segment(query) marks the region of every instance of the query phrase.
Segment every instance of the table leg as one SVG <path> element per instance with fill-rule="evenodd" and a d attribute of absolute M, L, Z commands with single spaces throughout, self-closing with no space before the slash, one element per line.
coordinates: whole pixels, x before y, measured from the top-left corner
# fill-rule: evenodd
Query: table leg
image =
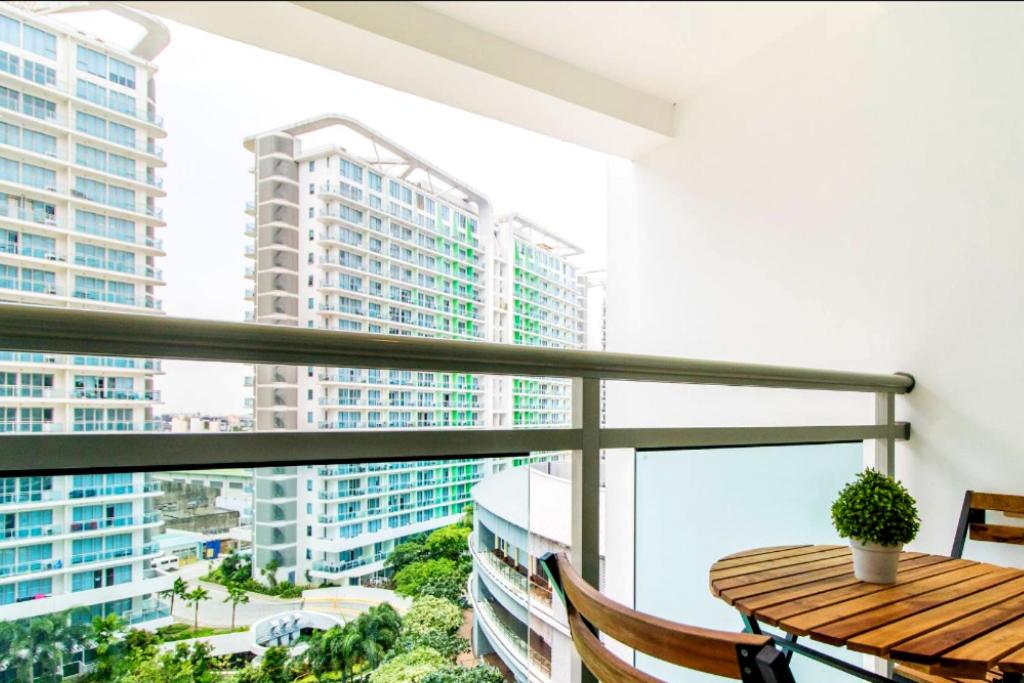
<path fill-rule="evenodd" d="M 786 634 L 786 640 L 792 643 L 797 643 L 798 636 L 794 634 Z M 794 650 L 788 649 L 785 654 L 787 662 L 791 662 Z"/>

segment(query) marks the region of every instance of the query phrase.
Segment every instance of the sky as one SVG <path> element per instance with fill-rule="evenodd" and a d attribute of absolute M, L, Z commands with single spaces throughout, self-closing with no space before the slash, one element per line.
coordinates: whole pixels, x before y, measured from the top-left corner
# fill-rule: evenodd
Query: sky
<path fill-rule="evenodd" d="M 167 255 L 161 262 L 167 285 L 158 291 L 168 315 L 241 322 L 246 309 L 244 267 L 252 263 L 244 257 L 245 202 L 253 199 L 252 156 L 241 145 L 245 136 L 329 112 L 352 116 L 490 196 L 496 215 L 516 210 L 586 249 L 579 263 L 585 270 L 604 268 L 606 220 L 606 156 L 589 150 L 297 60 L 167 21 L 171 34 L 171 43 L 157 58 L 157 112 L 163 116 L 169 137 L 162 141 L 167 168 L 160 171 L 168 196 L 160 201 L 168 226 L 160 229 Z M 246 366 L 166 361 L 166 375 L 156 381 L 165 401 L 158 413 L 238 414 L 244 412 Z M 134 29 L 98 13 L 62 16 L 61 20 L 115 42 L 125 43 Z"/>

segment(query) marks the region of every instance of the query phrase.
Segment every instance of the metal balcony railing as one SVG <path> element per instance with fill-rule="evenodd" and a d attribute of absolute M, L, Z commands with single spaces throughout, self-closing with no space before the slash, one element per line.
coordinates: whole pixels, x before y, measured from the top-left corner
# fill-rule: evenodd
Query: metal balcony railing
<path fill-rule="evenodd" d="M 573 418 L 572 427 L 486 430 L 459 429 L 233 433 L 223 434 L 11 434 L 0 437 L 0 458 L 7 476 L 104 470 L 191 469 L 237 463 L 244 466 L 375 464 L 398 460 L 441 458 L 468 461 L 483 457 L 563 450 L 573 451 L 571 520 L 573 564 L 593 586 L 599 581 L 600 449 L 664 449 L 874 442 L 873 467 L 889 475 L 894 471 L 895 440 L 909 438 L 909 425 L 895 421 L 895 395 L 911 392 L 915 381 L 909 374 L 877 374 L 458 341 L 377 335 L 270 325 L 260 325 L 0 304 L 0 349 L 40 353 L 71 353 L 258 364 L 348 368 L 392 368 L 411 371 L 571 378 Z M 601 380 L 778 388 L 812 391 L 862 392 L 874 395 L 875 419 L 868 424 L 654 428 L 602 428 Z M 316 571 L 335 573 L 351 567 L 351 563 L 317 562 Z"/>

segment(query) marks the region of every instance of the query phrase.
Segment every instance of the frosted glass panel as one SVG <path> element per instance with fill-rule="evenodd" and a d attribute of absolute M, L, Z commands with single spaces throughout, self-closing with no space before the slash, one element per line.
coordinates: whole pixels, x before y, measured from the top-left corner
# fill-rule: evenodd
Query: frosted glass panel
<path fill-rule="evenodd" d="M 842 543 L 831 526 L 829 507 L 838 490 L 862 468 L 863 445 L 847 444 L 646 452 L 637 452 L 636 491 L 636 605 L 639 610 L 684 623 L 736 631 L 743 629 L 738 611 L 709 594 L 708 569 L 717 559 L 740 550 L 775 545 Z M 667 681 L 716 681 L 721 679 L 683 670 L 639 654 L 636 665 Z M 846 681 L 850 678 L 796 656 L 793 663 L 797 680 Z M 862 656 L 829 649 L 858 664 Z"/>

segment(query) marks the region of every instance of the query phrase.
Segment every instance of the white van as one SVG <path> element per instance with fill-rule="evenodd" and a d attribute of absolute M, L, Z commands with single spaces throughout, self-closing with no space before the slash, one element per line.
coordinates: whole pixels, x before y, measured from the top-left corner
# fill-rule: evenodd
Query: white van
<path fill-rule="evenodd" d="M 153 568 L 163 571 L 177 571 L 179 567 L 179 559 L 177 556 L 165 554 L 153 560 L 152 563 Z"/>

